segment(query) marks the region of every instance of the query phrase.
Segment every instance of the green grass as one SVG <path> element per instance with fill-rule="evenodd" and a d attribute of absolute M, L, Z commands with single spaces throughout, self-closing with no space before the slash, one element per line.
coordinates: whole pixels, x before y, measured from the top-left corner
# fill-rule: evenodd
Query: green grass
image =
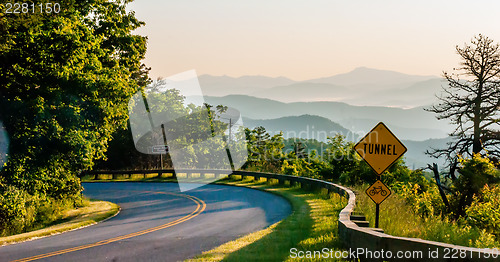
<path fill-rule="evenodd" d="M 36 238 L 52 235 L 79 228 L 91 225 L 115 215 L 119 212 L 119 206 L 113 203 L 105 201 L 99 201 L 95 200 L 91 201 L 86 200 L 84 206 L 76 209 L 72 209 L 64 212 L 61 219 L 53 222 L 51 226 L 41 229 L 29 232 L 4 237 L 0 237 L 0 246 L 12 243 L 20 242 Z"/>
<path fill-rule="evenodd" d="M 493 236 L 482 230 L 463 225 L 457 222 L 438 216 L 421 217 L 413 212 L 410 206 L 408 206 L 403 198 L 393 193 L 380 206 L 380 227 L 384 229 L 385 233 L 396 236 L 418 238 L 463 246 L 486 248 L 500 247 L 500 244 L 495 240 Z M 359 193 L 357 199 L 356 210 L 362 212 L 370 223 L 370 227 L 375 225 L 375 205 L 364 192 L 364 186 L 356 189 Z"/>
<path fill-rule="evenodd" d="M 283 186 L 248 180 L 243 181 L 225 180 L 224 184 L 249 187 L 270 192 L 282 196 L 291 203 L 293 212 L 289 217 L 263 230 L 249 234 L 238 239 L 224 244 L 188 261 L 192 262 L 205 261 L 316 261 L 323 261 L 318 257 L 314 259 L 305 259 L 291 258 L 290 248 L 295 248 L 299 251 L 312 251 L 327 248 L 335 250 L 341 250 L 341 245 L 338 236 L 338 217 L 340 210 L 346 205 L 347 200 L 337 194 L 328 195 L 324 192 L 313 192 L 294 187 Z"/>

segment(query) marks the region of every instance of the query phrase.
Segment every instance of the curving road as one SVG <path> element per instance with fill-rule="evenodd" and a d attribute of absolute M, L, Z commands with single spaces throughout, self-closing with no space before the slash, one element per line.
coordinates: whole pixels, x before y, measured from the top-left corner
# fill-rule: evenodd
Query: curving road
<path fill-rule="evenodd" d="M 96 225 L 36 240 L 0 247 L 0 261 L 177 261 L 189 258 L 251 232 L 257 231 L 285 218 L 292 211 L 289 203 L 281 197 L 265 192 L 246 188 L 218 185 L 207 185 L 180 194 L 177 183 L 121 183 L 84 183 L 84 194 L 91 198 L 105 200 L 119 204 L 123 210 L 116 216 Z"/>

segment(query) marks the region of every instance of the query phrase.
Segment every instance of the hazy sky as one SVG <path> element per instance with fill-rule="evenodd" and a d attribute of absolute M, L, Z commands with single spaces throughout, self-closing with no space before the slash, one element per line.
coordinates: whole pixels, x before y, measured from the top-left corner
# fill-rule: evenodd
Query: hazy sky
<path fill-rule="evenodd" d="M 325 0 L 319 1 L 277 0 L 198 0 L 137 0 L 128 6 L 147 25 L 136 32 L 149 37 L 146 64 L 152 68 L 151 77 L 168 76 L 194 68 L 199 75 L 204 74 L 238 76 L 245 75 L 284 76 L 296 80 L 302 80 L 344 73 L 361 66 L 398 71 L 403 73 L 423 75 L 440 75 L 443 70 L 451 70 L 459 61 L 454 48 L 467 42 L 476 34 L 482 33 L 500 42 L 500 0 L 465 1 L 413 0 Z"/>

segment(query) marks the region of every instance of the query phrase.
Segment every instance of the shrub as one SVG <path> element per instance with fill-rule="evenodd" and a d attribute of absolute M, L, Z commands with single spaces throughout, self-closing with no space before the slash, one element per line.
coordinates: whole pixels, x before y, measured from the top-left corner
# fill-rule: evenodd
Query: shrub
<path fill-rule="evenodd" d="M 429 187 L 424 192 L 419 184 L 405 183 L 401 183 L 398 193 L 403 197 L 406 202 L 411 208 L 415 214 L 417 214 L 422 217 L 437 215 L 441 215 L 445 209 L 445 207 L 441 199 L 438 191 L 436 187 Z"/>
<path fill-rule="evenodd" d="M 24 191 L 9 185 L 0 190 L 0 236 L 3 236 L 21 232 L 32 225 L 35 221 L 35 215 L 38 202 L 36 198 L 30 195 Z"/>
<path fill-rule="evenodd" d="M 318 179 L 322 179 L 322 171 L 326 169 L 326 163 L 323 162 L 317 159 L 312 159 L 308 161 L 308 160 L 301 158 L 293 158 L 295 159 L 284 160 L 280 170 L 283 174 L 308 177 Z"/>
<path fill-rule="evenodd" d="M 500 185 L 492 186 L 485 185 L 478 196 L 474 196 L 472 204 L 466 209 L 466 220 L 468 224 L 477 226 L 484 229 L 489 233 L 494 234 L 500 237 Z"/>
<path fill-rule="evenodd" d="M 51 198 L 44 195 L 31 195 L 24 190 L 11 185 L 4 185 L 0 184 L 0 236 L 6 236 L 25 232 L 43 227 L 51 224 L 55 221 L 61 219 L 63 212 L 76 206 L 82 206 L 82 199 L 78 196 L 63 198 Z"/>

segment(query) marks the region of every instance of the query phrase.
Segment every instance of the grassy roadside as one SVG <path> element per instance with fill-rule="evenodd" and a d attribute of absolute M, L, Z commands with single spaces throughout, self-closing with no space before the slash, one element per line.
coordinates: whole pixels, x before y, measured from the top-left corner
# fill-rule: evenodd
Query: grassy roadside
<path fill-rule="evenodd" d="M 29 232 L 0 238 L 0 246 L 33 239 L 60 233 L 82 227 L 91 225 L 115 215 L 119 212 L 119 206 L 113 203 L 105 201 L 97 201 L 93 200 L 83 207 L 66 211 L 61 219 L 55 222 L 57 224 L 41 229 Z"/>
<path fill-rule="evenodd" d="M 434 216 L 422 217 L 414 213 L 412 209 L 400 195 L 393 194 L 384 201 L 380 206 L 380 227 L 384 229 L 385 233 L 395 236 L 418 238 L 463 246 L 483 248 L 499 248 L 500 244 L 483 230 L 467 226 L 462 225 L 457 222 L 438 216 Z M 373 227 L 375 218 L 375 205 L 364 192 L 363 188 L 368 186 L 358 186 L 355 190 L 359 192 L 357 199 L 356 210 L 363 213 Z"/>
<path fill-rule="evenodd" d="M 252 233 L 208 251 L 194 258 L 186 261 L 192 262 L 207 261 L 253 261 L 257 260 L 266 261 L 322 261 L 323 259 L 317 256 L 316 259 L 296 258 L 290 257 L 295 255 L 290 252 L 294 247 L 296 255 L 300 251 L 312 251 L 327 248 L 334 251 L 341 250 L 337 224 L 339 212 L 346 205 L 347 200 L 337 194 L 328 195 L 324 192 L 311 192 L 295 187 L 288 187 L 249 180 L 242 181 L 226 180 L 223 184 L 248 187 L 267 191 L 284 197 L 291 203 L 293 212 L 289 217 L 263 230 Z M 307 252 L 301 255 L 306 256 Z"/>

